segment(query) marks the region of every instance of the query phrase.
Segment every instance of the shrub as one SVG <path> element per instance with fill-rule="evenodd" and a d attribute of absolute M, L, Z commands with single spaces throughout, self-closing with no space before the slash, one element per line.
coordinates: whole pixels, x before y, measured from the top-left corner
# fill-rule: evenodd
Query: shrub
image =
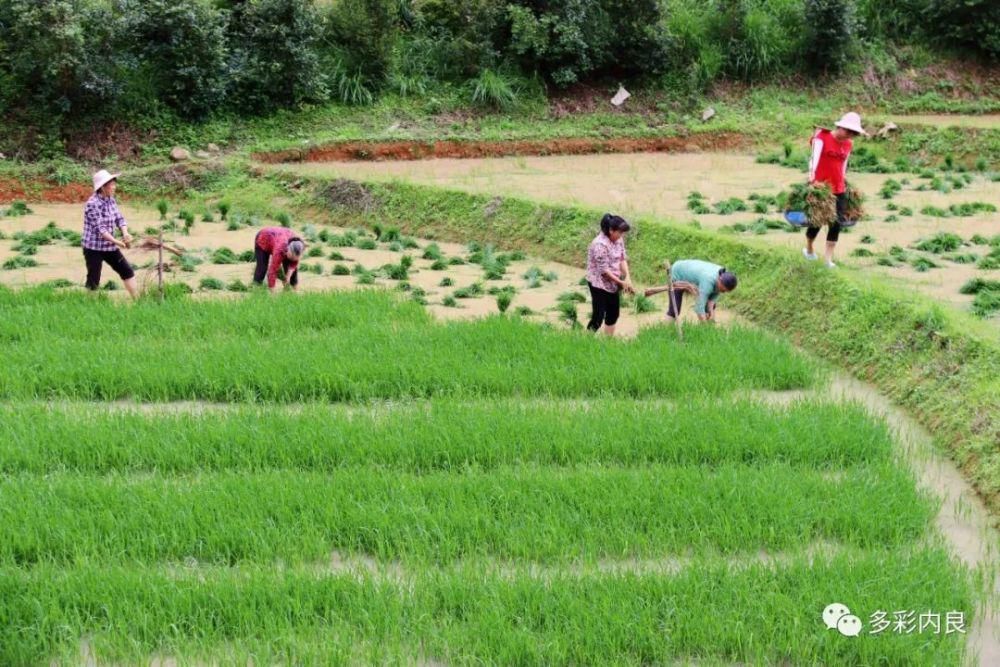
<path fill-rule="evenodd" d="M 364 104 L 373 102 L 374 94 L 386 81 L 392 56 L 392 50 L 398 35 L 401 9 L 404 5 L 393 0 L 339 0 L 328 10 L 324 31 L 324 40 L 334 48 L 326 54 L 329 68 L 333 73 L 332 84 L 340 101 L 352 104 Z"/>
<path fill-rule="evenodd" d="M 487 68 L 482 70 L 470 83 L 472 90 L 471 99 L 474 104 L 499 110 L 506 110 L 513 107 L 518 97 L 516 82 L 512 77 Z"/>
<path fill-rule="evenodd" d="M 806 61 L 814 71 L 826 74 L 834 74 L 840 72 L 847 63 L 853 51 L 856 32 L 855 3 L 851 0 L 805 0 L 805 44 L 804 55 Z"/>
<path fill-rule="evenodd" d="M 930 27 L 926 34 L 942 43 L 975 51 L 996 61 L 1000 59 L 1000 5 L 993 0 L 928 0 L 924 13 L 924 25 Z"/>
<path fill-rule="evenodd" d="M 320 14 L 311 0 L 256 0 L 235 4 L 229 26 L 233 97 L 241 107 L 256 112 L 267 111 L 280 106 L 297 106 L 305 102 L 326 100 L 328 89 L 320 54 L 323 26 Z"/>
<path fill-rule="evenodd" d="M 133 56 L 132 65 L 136 70 L 132 75 L 132 83 L 137 89 L 137 95 L 146 95 L 142 90 L 148 90 L 152 99 L 160 100 L 185 117 L 203 117 L 220 104 L 225 97 L 226 49 L 223 14 L 208 3 L 198 0 L 120 0 L 119 10 L 124 22 L 123 37 L 127 43 L 128 52 Z"/>

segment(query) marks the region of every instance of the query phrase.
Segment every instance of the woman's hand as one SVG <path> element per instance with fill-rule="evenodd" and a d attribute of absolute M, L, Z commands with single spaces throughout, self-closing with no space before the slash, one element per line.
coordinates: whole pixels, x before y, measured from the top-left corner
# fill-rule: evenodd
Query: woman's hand
<path fill-rule="evenodd" d="M 621 286 L 623 290 L 630 294 L 635 294 L 635 289 L 629 277 L 625 279 L 625 280 L 621 282 Z"/>

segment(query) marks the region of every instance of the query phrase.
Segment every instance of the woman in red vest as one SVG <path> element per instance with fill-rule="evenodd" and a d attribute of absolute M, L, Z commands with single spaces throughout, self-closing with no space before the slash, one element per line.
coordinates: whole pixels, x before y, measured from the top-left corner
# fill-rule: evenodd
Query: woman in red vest
<path fill-rule="evenodd" d="M 852 139 L 861 134 L 867 134 L 862 127 L 860 115 L 854 112 L 848 112 L 835 124 L 835 129 L 831 131 L 820 127 L 812 138 L 812 154 L 809 165 L 809 180 L 811 184 L 826 183 L 830 185 L 836 198 L 837 220 L 829 225 L 827 232 L 825 257 L 826 265 L 832 268 L 836 266 L 833 261 L 833 254 L 845 216 L 846 204 L 846 178 L 847 164 L 852 148 Z M 806 235 L 807 241 L 803 253 L 807 260 L 817 260 L 814 249 L 814 242 L 819 232 L 819 227 L 808 227 Z"/>

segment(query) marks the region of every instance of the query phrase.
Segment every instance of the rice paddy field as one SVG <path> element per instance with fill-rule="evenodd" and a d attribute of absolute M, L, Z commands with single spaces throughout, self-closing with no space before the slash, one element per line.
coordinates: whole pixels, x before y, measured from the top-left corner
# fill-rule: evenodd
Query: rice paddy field
<path fill-rule="evenodd" d="M 645 328 L 626 341 L 602 338 L 510 313 L 466 321 L 443 321 L 399 290 L 334 291 L 205 301 L 178 294 L 134 303 L 50 287 L 0 288 L 4 361 L 0 368 L 0 664 L 822 664 L 949 665 L 976 661 L 993 640 L 981 638 L 986 570 L 962 556 L 941 526 L 967 516 L 922 482 L 894 427 L 864 404 L 835 395 L 828 370 L 782 341 L 746 326 L 688 328 L 681 342 L 672 327 Z M 827 625 L 823 611 L 834 602 L 848 607 L 864 628 L 853 637 Z"/>

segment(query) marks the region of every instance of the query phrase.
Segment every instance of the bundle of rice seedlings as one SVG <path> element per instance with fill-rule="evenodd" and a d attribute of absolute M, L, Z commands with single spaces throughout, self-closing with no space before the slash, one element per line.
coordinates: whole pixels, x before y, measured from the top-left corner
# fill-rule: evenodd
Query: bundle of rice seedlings
<path fill-rule="evenodd" d="M 786 211 L 801 211 L 805 213 L 809 221 L 810 226 L 819 227 L 828 225 L 836 221 L 836 202 L 829 185 L 825 184 L 812 185 L 806 184 L 795 184 L 784 197 Z"/>
<path fill-rule="evenodd" d="M 864 205 L 864 195 L 858 190 L 849 184 L 846 186 L 846 206 L 845 215 L 847 220 L 856 221 L 860 220 L 865 216 Z"/>
<path fill-rule="evenodd" d="M 157 251 L 161 249 L 174 255 L 179 257 L 184 255 L 184 249 L 170 245 L 166 242 L 161 242 L 158 238 L 150 236 L 151 237 L 144 237 L 136 246 L 137 249 L 145 251 Z"/>

